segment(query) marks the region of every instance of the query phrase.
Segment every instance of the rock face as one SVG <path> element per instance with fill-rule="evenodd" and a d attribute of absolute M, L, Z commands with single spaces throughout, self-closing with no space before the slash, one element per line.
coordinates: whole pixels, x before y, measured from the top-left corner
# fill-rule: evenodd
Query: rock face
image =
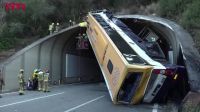
<path fill-rule="evenodd" d="M 189 92 L 184 99 L 181 106 L 179 110 L 181 112 L 200 112 L 200 93 L 193 92 Z"/>

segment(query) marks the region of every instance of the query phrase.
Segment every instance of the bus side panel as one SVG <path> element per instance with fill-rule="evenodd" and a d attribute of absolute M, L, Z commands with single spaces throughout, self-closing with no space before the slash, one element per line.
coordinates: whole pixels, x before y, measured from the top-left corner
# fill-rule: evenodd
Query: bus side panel
<path fill-rule="evenodd" d="M 116 103 L 117 99 L 117 95 L 120 87 L 125 77 L 125 72 L 127 71 L 126 69 L 126 65 L 123 60 L 123 57 L 120 57 L 116 50 L 115 50 L 113 46 L 110 45 L 112 44 L 109 44 L 106 52 L 105 57 L 103 64 L 103 69 L 106 75 L 106 80 L 108 81 L 110 88 L 111 89 L 114 103 Z"/>
<path fill-rule="evenodd" d="M 87 34 L 90 36 L 88 36 L 91 41 L 90 41 L 92 45 L 95 50 L 95 52 L 100 64 L 102 65 L 105 53 L 107 48 L 108 42 L 108 40 L 107 40 L 105 35 L 103 33 L 101 28 L 99 28 L 98 24 L 94 22 L 90 16 L 88 19 L 89 22 L 89 26 L 90 24 L 88 31 L 87 29 Z"/>

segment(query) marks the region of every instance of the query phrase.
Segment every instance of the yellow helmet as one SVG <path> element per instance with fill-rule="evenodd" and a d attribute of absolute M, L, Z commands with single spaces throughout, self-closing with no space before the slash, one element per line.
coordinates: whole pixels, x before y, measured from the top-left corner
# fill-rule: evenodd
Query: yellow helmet
<path fill-rule="evenodd" d="M 39 69 L 34 69 L 34 73 L 36 73 L 38 70 Z"/>
<path fill-rule="evenodd" d="M 20 72 L 23 72 L 25 70 L 21 69 L 20 68 Z"/>

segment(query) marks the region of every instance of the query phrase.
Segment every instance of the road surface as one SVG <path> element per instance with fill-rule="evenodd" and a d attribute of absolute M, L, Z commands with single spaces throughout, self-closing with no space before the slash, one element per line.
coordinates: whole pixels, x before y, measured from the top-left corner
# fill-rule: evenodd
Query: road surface
<path fill-rule="evenodd" d="M 143 104 L 131 106 L 123 105 L 115 105 L 112 103 L 106 87 L 105 84 L 101 83 L 97 83 L 95 84 L 80 84 L 66 85 L 56 86 L 50 89 L 52 91 L 47 93 L 35 91 L 27 91 L 26 90 L 25 95 L 19 96 L 17 92 L 9 93 L 1 95 L 3 96 L 0 100 L 0 112 L 162 112 L 157 109 L 158 105 Z"/>

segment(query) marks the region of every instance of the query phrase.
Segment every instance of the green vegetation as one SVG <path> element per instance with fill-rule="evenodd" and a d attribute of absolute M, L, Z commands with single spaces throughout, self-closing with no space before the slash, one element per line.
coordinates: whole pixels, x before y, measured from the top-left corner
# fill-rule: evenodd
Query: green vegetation
<path fill-rule="evenodd" d="M 182 15 L 182 17 L 183 17 L 181 21 L 184 26 L 188 28 L 200 28 L 200 24 L 197 23 L 200 23 L 200 6 L 199 8 L 200 4 L 200 1 L 199 0 L 195 0 L 190 4 L 188 4 L 187 10 L 184 11 Z"/>
<path fill-rule="evenodd" d="M 5 13 L 5 11 L 0 10 L 0 14 L 3 13 L 3 18 L 0 18 L 3 20 L 0 27 L 0 50 L 4 50 L 9 49 L 20 43 L 20 39 L 27 38 L 31 37 L 35 35 L 39 35 L 43 36 L 49 32 L 46 31 L 47 27 L 48 29 L 49 19 L 47 19 L 50 14 L 52 14 L 55 8 L 52 6 L 48 5 L 46 0 L 15 0 L 17 1 L 26 3 L 26 10 L 24 13 L 21 9 L 21 11 L 10 11 Z"/>
<path fill-rule="evenodd" d="M 135 13 L 139 12 L 139 8 L 142 6 L 144 7 L 152 3 L 158 3 L 160 16 L 177 21 L 187 29 L 190 30 L 192 29 L 192 33 L 195 38 L 194 38 L 198 43 L 200 39 L 198 31 L 199 33 L 200 24 L 198 24 L 200 21 L 200 1 L 198 0 L 11 0 L 17 2 L 22 2 L 26 4 L 26 8 L 25 12 L 21 11 L 13 11 L 5 12 L 5 10 L 0 7 L 0 51 L 5 50 L 21 45 L 23 40 L 26 39 L 26 40 L 33 37 L 43 37 L 48 34 L 48 27 L 52 22 L 57 23 L 58 21 L 61 25 L 61 27 L 67 27 L 69 24 L 69 20 L 75 21 L 76 23 L 82 21 L 84 16 L 86 15 L 88 11 L 92 10 L 103 9 L 108 9 L 114 12 L 119 12 L 125 10 L 131 13 Z M 7 2 L 7 0 L 2 1 Z"/>
<path fill-rule="evenodd" d="M 187 4 L 192 0 L 161 0 L 159 1 L 160 15 L 162 16 L 175 19 L 175 18 L 179 16 L 183 13 L 187 6 Z"/>
<path fill-rule="evenodd" d="M 159 3 L 159 11 L 161 16 L 176 20 L 178 22 L 179 22 L 187 28 L 196 27 L 200 28 L 200 25 L 195 23 L 199 23 L 200 21 L 200 10 L 199 5 L 200 7 L 200 1 L 198 0 L 160 0 Z"/>
<path fill-rule="evenodd" d="M 179 23 L 187 30 L 192 34 L 194 41 L 196 44 L 196 46 L 199 50 L 200 52 L 200 23 L 200 10 L 199 5 L 200 7 L 200 1 L 198 0 L 159 0 L 159 11 L 161 16 L 166 18 L 174 20 Z"/>
<path fill-rule="evenodd" d="M 105 9 L 110 9 L 115 12 L 119 11 L 125 7 L 130 7 L 136 5 L 146 5 L 156 0 L 122 0 L 124 1 L 116 0 L 12 0 L 12 1 L 25 3 L 26 4 L 26 8 L 25 12 L 21 11 L 13 11 L 5 12 L 5 10 L 4 9 L 0 9 L 0 16 L 4 16 L 0 18 L 0 20 L 4 20 L 0 22 L 0 51 L 9 49 L 21 45 L 24 38 L 25 39 L 35 37 L 43 37 L 48 34 L 48 27 L 52 22 L 56 23 L 59 22 L 62 26 L 63 27 L 67 27 L 69 23 L 69 19 L 76 22 L 80 22 L 87 13 L 87 12 L 91 10 L 102 9 L 107 8 Z M 11 0 L 3 0 L 3 2 L 6 2 Z"/>

